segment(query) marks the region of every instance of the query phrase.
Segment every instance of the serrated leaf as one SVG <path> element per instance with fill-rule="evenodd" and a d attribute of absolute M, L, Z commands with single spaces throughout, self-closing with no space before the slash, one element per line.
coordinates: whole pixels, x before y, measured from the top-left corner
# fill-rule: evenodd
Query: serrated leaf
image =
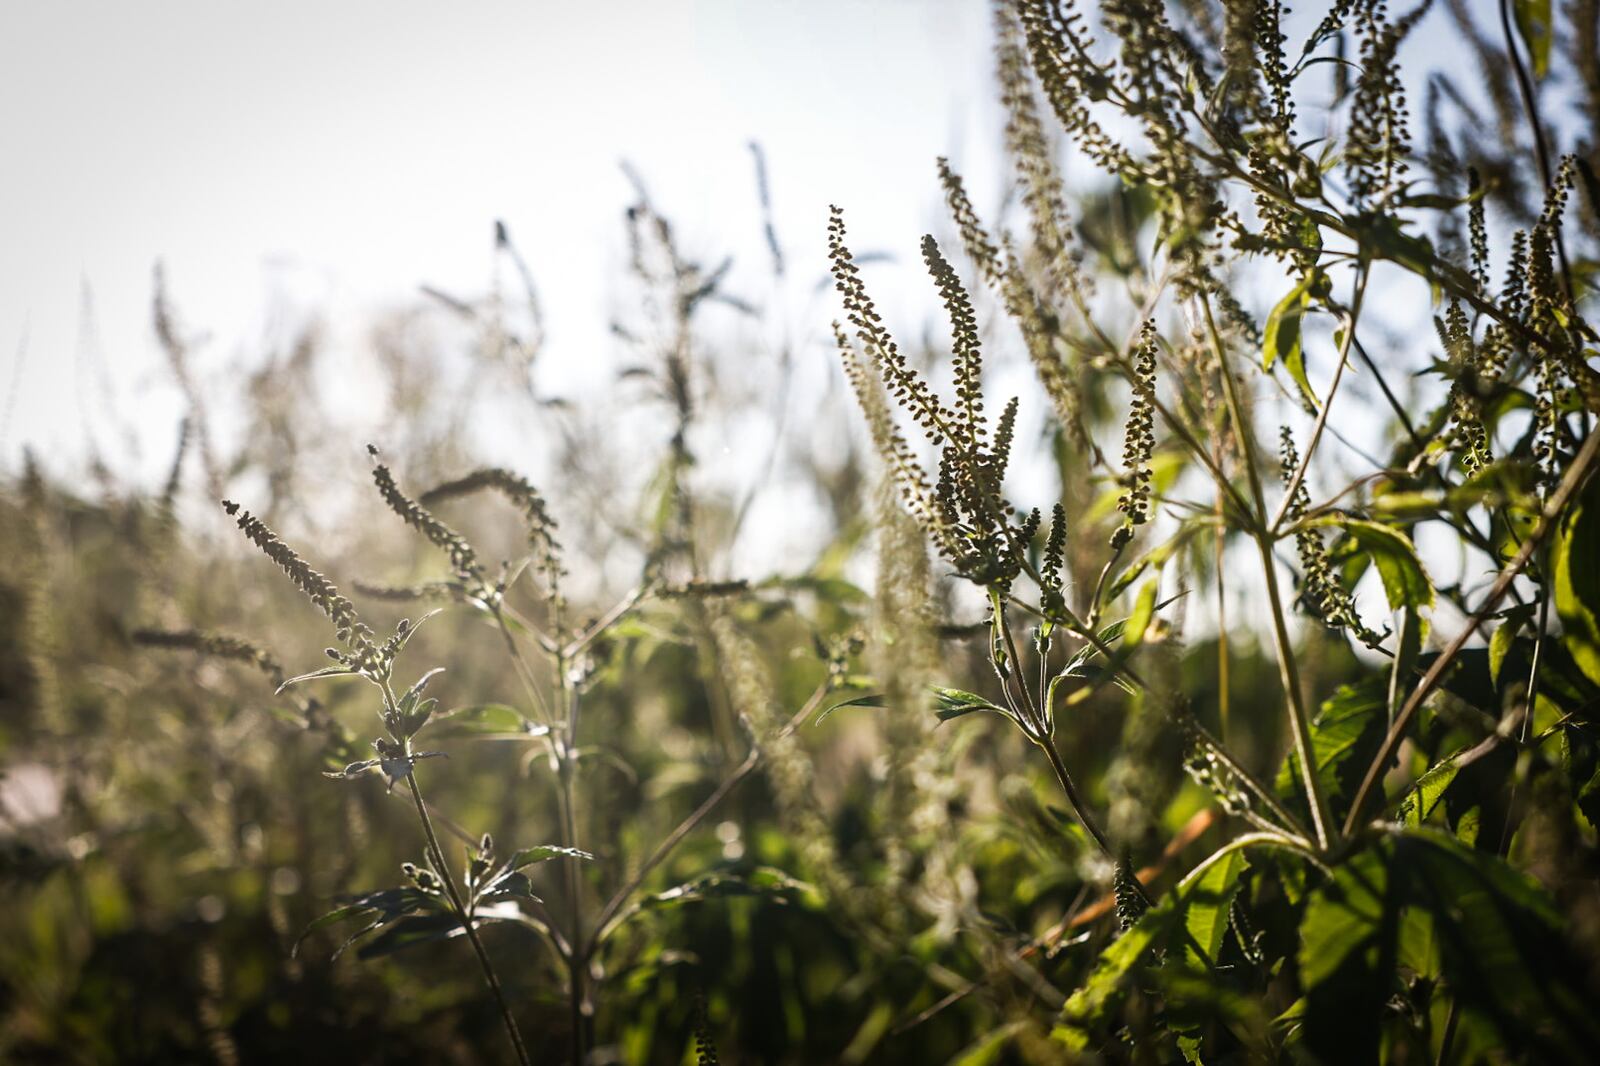
<path fill-rule="evenodd" d="M 1391 610 L 1430 607 L 1435 603 L 1434 588 L 1409 537 L 1395 528 L 1375 522 L 1341 516 L 1330 516 L 1314 521 L 1314 525 L 1335 527 L 1344 530 L 1360 550 L 1369 555 L 1379 572 Z"/>
<path fill-rule="evenodd" d="M 1338 865 L 1332 877 L 1312 893 L 1300 924 L 1299 966 L 1306 997 L 1304 1031 L 1309 1050 L 1324 1062 L 1377 1061 L 1383 1005 L 1400 987 L 1399 971 L 1409 910 L 1425 911 L 1431 922 L 1430 941 L 1437 946 L 1455 1003 L 1472 1023 L 1494 1027 L 1503 1042 L 1541 1061 L 1594 1061 L 1600 1053 L 1600 1028 L 1585 991 L 1584 967 L 1571 951 L 1562 914 L 1535 883 L 1494 855 L 1471 849 L 1452 836 L 1430 829 L 1392 833 Z"/>
<path fill-rule="evenodd" d="M 426 907 L 433 907 L 439 905 L 433 897 L 415 888 L 390 888 L 368 892 L 310 922 L 291 948 L 291 956 L 296 955 L 302 942 L 313 932 L 355 917 L 371 917 L 375 920 L 346 940 L 333 955 L 334 960 L 357 940 L 383 926 Z"/>
<path fill-rule="evenodd" d="M 416 705 L 428 683 L 436 676 L 446 670 L 442 667 L 437 667 L 426 672 L 403 694 L 399 701 L 399 708 L 402 713 L 409 713 Z"/>
<path fill-rule="evenodd" d="M 389 925 L 378 936 L 358 950 L 357 957 L 365 961 L 390 955 L 417 946 L 463 935 L 464 931 L 461 922 L 454 914 L 440 914 L 413 916 Z"/>
<path fill-rule="evenodd" d="M 1531 620 L 1535 605 L 1528 604 L 1505 612 L 1501 624 L 1497 626 L 1491 635 L 1488 647 L 1488 664 L 1491 683 L 1498 689 L 1500 674 L 1506 659 L 1515 644 L 1515 639 L 1522 626 Z"/>
<path fill-rule="evenodd" d="M 1212 964 L 1217 960 L 1230 920 L 1229 912 L 1232 901 L 1239 888 L 1240 877 L 1248 867 L 1248 861 L 1242 849 L 1235 849 L 1209 865 L 1194 883 L 1183 887 L 1184 922 L 1189 934 L 1206 954 L 1205 963 Z"/>
<path fill-rule="evenodd" d="M 518 850 L 511 857 L 506 864 L 505 869 L 515 871 L 532 864 L 541 863 L 557 857 L 573 858 L 583 860 L 593 860 L 595 855 L 577 848 L 552 845 L 539 845 Z"/>
<path fill-rule="evenodd" d="M 1315 775 L 1336 816 L 1343 816 L 1345 803 L 1351 798 L 1368 763 L 1379 747 L 1387 722 L 1387 698 L 1380 681 L 1373 678 L 1360 686 L 1343 685 L 1325 701 L 1312 721 L 1310 728 Z M 1276 779 L 1277 790 L 1284 796 L 1303 796 L 1303 782 L 1297 753 L 1291 750 L 1285 758 Z"/>
<path fill-rule="evenodd" d="M 1459 772 L 1457 760 L 1467 749 L 1460 749 L 1428 769 L 1415 783 L 1397 813 L 1397 821 L 1408 827 L 1418 827 L 1426 821 L 1441 800 Z"/>
<path fill-rule="evenodd" d="M 1073 1051 L 1083 1051 L 1088 1047 L 1095 1030 L 1103 1025 L 1122 997 L 1133 972 L 1165 945 L 1172 931 L 1179 927 L 1180 914 L 1168 903 L 1148 911 L 1129 929 L 1115 940 L 1102 954 L 1084 984 L 1068 998 L 1051 1036 Z"/>
<path fill-rule="evenodd" d="M 933 690 L 936 702 L 935 713 L 941 722 L 949 721 L 972 713 L 989 712 L 1011 717 L 1011 711 L 994 704 L 983 697 L 968 691 L 934 685 Z"/>

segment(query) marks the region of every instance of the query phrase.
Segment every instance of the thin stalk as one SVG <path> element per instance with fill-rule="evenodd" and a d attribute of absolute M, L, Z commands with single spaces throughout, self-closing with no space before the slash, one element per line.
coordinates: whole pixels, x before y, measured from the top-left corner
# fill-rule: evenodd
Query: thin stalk
<path fill-rule="evenodd" d="M 519 648 L 500 608 L 496 606 L 491 613 L 503 638 L 519 679 L 530 702 L 530 708 L 535 709 L 543 718 L 543 725 L 556 725 L 555 721 L 548 705 L 539 691 L 531 667 Z"/>
<path fill-rule="evenodd" d="M 579 846 L 576 818 L 575 763 L 574 757 L 579 700 L 567 677 L 565 654 L 558 651 L 554 658 L 559 705 L 565 706 L 565 732 L 554 739 L 557 767 L 562 846 L 572 848 Z M 587 1054 L 587 1039 L 585 1006 L 587 998 L 587 962 L 575 951 L 569 959 L 569 1015 L 572 1028 L 573 1064 L 580 1066 Z M 575 863 L 564 863 L 569 907 L 569 939 L 574 946 L 584 941 L 581 876 Z"/>
<path fill-rule="evenodd" d="M 1214 540 L 1214 560 L 1217 606 L 1218 701 L 1220 738 L 1225 744 L 1229 733 L 1230 711 L 1230 670 L 1226 602 L 1226 588 L 1224 562 L 1226 532 L 1223 497 L 1219 489 L 1215 499 L 1215 513 L 1217 521 Z M 1218 451 L 1219 467 L 1222 456 L 1222 450 L 1219 443 Z"/>
<path fill-rule="evenodd" d="M 1118 857 L 1106 836 L 1090 813 L 1061 757 L 1052 737 L 1044 736 L 1034 741 L 1045 753 L 1065 795 L 1075 814 L 1105 856 L 1115 862 Z"/>
<path fill-rule="evenodd" d="M 500 1012 L 505 1027 L 514 1047 L 519 1063 L 529 1066 L 531 1060 L 492 964 L 477 932 L 473 918 L 460 896 L 450 869 L 441 848 L 415 777 L 414 767 L 408 767 L 406 780 L 415 803 L 415 808 L 426 838 L 431 857 L 457 915 L 478 959 L 483 975 Z"/>
<path fill-rule="evenodd" d="M 1241 456 L 1256 505 L 1257 527 L 1251 533 L 1260 554 L 1273 625 L 1273 632 L 1282 683 L 1289 711 L 1290 724 L 1318 845 L 1325 850 L 1329 847 L 1331 818 L 1325 797 L 1315 772 L 1309 719 L 1277 579 L 1271 536 L 1266 530 L 1266 504 L 1260 476 L 1254 460 L 1250 427 L 1244 419 L 1233 375 L 1208 301 L 1202 293 L 1200 300 L 1211 341 L 1215 349 L 1231 419 L 1239 436 Z"/>
<path fill-rule="evenodd" d="M 991 605 L 1013 663 L 1013 669 L 1023 700 L 1023 705 L 1040 729 L 1044 729 L 1044 718 L 1035 702 L 1022 673 L 1023 663 L 1016 643 L 1004 611 L 1004 602 L 999 592 L 990 589 Z M 1043 698 L 1042 691 L 1039 698 Z"/>
<path fill-rule="evenodd" d="M 1088 625 L 1092 628 L 1097 627 L 1102 606 L 1101 599 L 1111 571 L 1123 553 L 1123 545 L 1119 544 L 1105 563 L 1099 575 L 1089 603 L 1088 614 Z"/>
<path fill-rule="evenodd" d="M 1130 666 L 1106 643 L 1080 620 L 1070 615 L 1058 621 L 1102 655 L 1116 675 L 1167 704 L 1167 711 L 1174 719 L 1181 720 L 1196 733 L 1207 750 L 1245 786 L 1279 822 L 1280 826 L 1300 836 L 1306 836 L 1303 824 L 1278 801 L 1272 790 L 1228 751 L 1221 743 L 1199 724 L 1179 701 L 1160 697 L 1148 682 Z M 1013 598 L 1012 604 L 1022 609 L 1037 612 L 1036 608 Z"/>
<path fill-rule="evenodd" d="M 1502 571 L 1482 603 L 1451 643 L 1434 661 L 1399 713 L 1369 767 L 1352 803 L 1344 828 L 1347 835 L 1358 825 L 1371 794 L 1383 774 L 1383 769 L 1394 755 L 1413 717 L 1442 680 L 1446 671 L 1474 632 L 1495 609 L 1540 546 L 1554 528 L 1563 510 L 1582 485 L 1600 452 L 1600 434 L 1592 434 L 1585 442 L 1557 489 L 1543 509 L 1539 522 L 1516 556 Z"/>
<path fill-rule="evenodd" d="M 650 592 L 649 583 L 642 583 L 631 590 L 599 619 L 594 622 L 562 649 L 566 658 L 571 659 L 586 648 L 591 643 L 631 610 Z"/>

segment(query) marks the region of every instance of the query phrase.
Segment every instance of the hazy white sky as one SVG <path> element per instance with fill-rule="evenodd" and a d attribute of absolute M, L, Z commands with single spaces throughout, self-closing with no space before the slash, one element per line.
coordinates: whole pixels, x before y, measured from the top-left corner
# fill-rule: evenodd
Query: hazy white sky
<path fill-rule="evenodd" d="M 938 200 L 931 161 L 977 135 L 993 137 L 988 4 L 971 0 L 700 0 L 580 4 L 530 0 L 441 5 L 403 0 L 241 4 L 199 0 L 54 0 L 0 4 L 0 139 L 7 160 L 0 209 L 0 397 L 12 397 L 0 434 L 0 464 L 13 470 L 23 442 L 60 456 L 81 452 L 93 375 L 81 361 L 82 285 L 93 293 L 96 333 L 120 400 L 158 430 L 159 450 L 139 465 L 158 471 L 182 408 L 155 349 L 148 316 L 152 263 L 161 258 L 185 324 L 212 333 L 201 364 L 213 370 L 261 343 L 263 309 L 286 303 L 326 308 L 336 323 L 411 297 L 423 281 L 470 296 L 487 284 L 492 220 L 505 218 L 542 286 L 553 368 L 589 362 L 607 347 L 608 286 L 616 282 L 623 210 L 632 195 L 617 162 L 632 160 L 692 251 L 762 255 L 749 138 L 766 146 L 778 227 L 795 270 L 822 274 L 827 203 L 849 205 L 858 247 L 893 246 L 914 260 L 916 235 L 928 229 Z"/>

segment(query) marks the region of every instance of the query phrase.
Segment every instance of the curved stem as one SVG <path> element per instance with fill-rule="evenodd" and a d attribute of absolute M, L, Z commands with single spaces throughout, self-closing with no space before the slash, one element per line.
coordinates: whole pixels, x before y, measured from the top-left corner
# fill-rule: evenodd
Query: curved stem
<path fill-rule="evenodd" d="M 1260 476 L 1254 460 L 1251 428 L 1244 418 L 1232 372 L 1208 300 L 1201 294 L 1200 303 L 1219 364 L 1226 402 L 1240 442 L 1241 458 L 1245 465 L 1256 508 L 1256 528 L 1251 534 L 1257 545 L 1272 617 L 1274 641 L 1289 717 L 1291 730 L 1318 845 L 1325 850 L 1329 847 L 1331 818 L 1325 797 L 1315 771 L 1309 719 L 1292 643 L 1288 632 L 1284 608 L 1279 590 L 1271 536 L 1266 529 L 1266 504 Z"/>
<path fill-rule="evenodd" d="M 1115 862 L 1119 857 L 1112 849 L 1108 839 L 1086 807 L 1061 757 L 1052 737 L 1044 736 L 1034 742 L 1044 751 L 1067 799 L 1081 823 L 1107 858 Z"/>
<path fill-rule="evenodd" d="M 408 769 L 406 780 L 434 863 L 465 933 L 475 952 L 485 979 L 500 1012 L 504 1024 L 522 1066 L 529 1066 L 531 1061 L 518 1027 L 505 997 L 496 973 L 475 927 L 473 916 L 463 902 L 441 848 L 415 777 L 414 767 Z"/>

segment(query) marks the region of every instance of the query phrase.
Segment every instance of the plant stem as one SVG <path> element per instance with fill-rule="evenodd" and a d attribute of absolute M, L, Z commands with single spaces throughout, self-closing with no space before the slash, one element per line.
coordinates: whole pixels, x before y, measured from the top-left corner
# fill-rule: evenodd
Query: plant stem
<path fill-rule="evenodd" d="M 414 766 L 407 771 L 407 781 L 431 856 L 465 933 L 477 956 L 483 975 L 501 1014 L 503 1022 L 522 1066 L 529 1066 L 531 1061 L 516 1022 L 507 1002 L 495 971 L 475 927 L 473 917 L 463 902 L 441 848 L 415 777 Z"/>
<path fill-rule="evenodd" d="M 1118 858 L 1108 839 L 1086 807 L 1061 757 L 1052 737 L 1045 736 L 1035 742 L 1044 751 L 1067 799 L 1079 820 L 1105 856 L 1113 861 Z"/>
<path fill-rule="evenodd" d="M 567 666 L 565 654 L 558 651 L 553 659 L 560 703 L 566 710 L 565 732 L 555 737 L 561 823 L 561 841 L 564 847 L 579 847 L 576 819 L 576 797 L 575 786 L 576 762 L 574 757 L 579 700 L 567 677 Z M 587 961 L 579 956 L 578 946 L 585 940 L 581 893 L 582 887 L 581 876 L 575 863 L 565 863 L 569 903 L 569 939 L 574 949 L 568 960 L 569 978 L 569 1015 L 572 1027 L 573 1065 L 581 1066 L 587 1053 Z"/>
<path fill-rule="evenodd" d="M 1318 845 L 1325 850 L 1329 847 L 1331 817 L 1315 769 L 1309 719 L 1278 585 L 1271 535 L 1266 529 L 1266 504 L 1260 476 L 1254 460 L 1251 428 L 1244 418 L 1232 372 L 1208 301 L 1202 293 L 1200 300 L 1210 337 L 1216 352 L 1230 416 L 1239 437 L 1241 457 L 1255 502 L 1257 520 L 1251 534 L 1259 551 L 1272 620 L 1275 646 L 1288 709 L 1291 730 Z"/>

